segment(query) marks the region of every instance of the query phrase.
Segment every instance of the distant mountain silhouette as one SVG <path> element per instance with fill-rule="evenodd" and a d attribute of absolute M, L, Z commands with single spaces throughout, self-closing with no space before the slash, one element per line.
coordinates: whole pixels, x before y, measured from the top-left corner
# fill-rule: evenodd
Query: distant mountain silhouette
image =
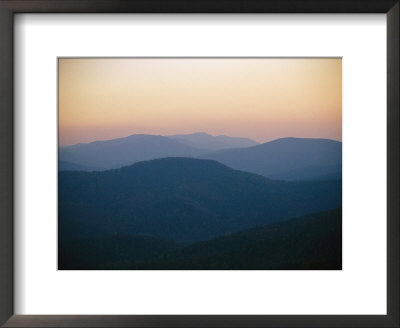
<path fill-rule="evenodd" d="M 58 161 L 58 170 L 61 171 L 100 171 L 105 169 L 86 166 L 81 165 L 65 161 L 60 161 L 62 160 Z"/>
<path fill-rule="evenodd" d="M 149 160 L 167 157 L 197 157 L 217 150 L 252 146 L 257 144 L 256 142 L 246 138 L 238 138 L 223 136 L 214 136 L 204 133 L 195 133 L 195 134 L 164 136 L 138 134 L 122 138 L 100 141 L 63 147 L 59 147 L 59 170 L 89 171 L 113 169 L 133 164 L 140 161 Z"/>
<path fill-rule="evenodd" d="M 168 157 L 183 157 L 212 159 L 238 170 L 259 174 L 272 179 L 293 181 L 298 180 L 308 180 L 341 179 L 342 165 L 342 146 L 341 142 L 325 139 L 297 138 L 284 138 L 257 145 L 254 141 L 244 138 L 235 138 L 224 136 L 212 136 L 205 133 L 197 133 L 185 135 L 173 135 L 168 137 L 149 135 L 133 135 L 129 137 L 63 147 L 59 148 L 59 170 L 88 171 L 113 169 L 131 165 L 137 162 Z"/>
<path fill-rule="evenodd" d="M 208 239 L 221 235 L 305 214 L 337 207 L 341 204 L 341 181 L 318 181 L 296 182 L 272 181 L 261 176 L 229 168 L 215 161 L 184 158 L 165 158 L 156 160 L 140 162 L 128 167 L 101 172 L 59 172 L 58 184 L 59 188 L 59 237 L 61 241 L 127 234 L 140 234 L 153 236 L 179 242 L 191 242 Z"/>
<path fill-rule="evenodd" d="M 224 150 L 200 156 L 203 158 L 216 160 L 232 168 L 253 173 L 259 174 L 272 179 L 293 180 L 319 179 L 336 177 L 341 179 L 342 165 L 342 142 L 325 139 L 297 138 L 281 138 L 273 141 L 247 148 Z"/>
<path fill-rule="evenodd" d="M 204 154 L 205 150 L 200 150 L 175 140 L 161 136 L 137 134 L 128 137 L 102 141 L 98 141 L 59 148 L 59 160 L 74 163 L 78 165 L 92 167 L 102 167 L 104 170 L 118 168 L 141 161 L 173 156 L 195 157 Z"/>
<path fill-rule="evenodd" d="M 59 269 L 146 269 L 211 270 L 258 270 L 340 270 L 342 266 L 342 216 L 341 207 L 331 211 L 315 213 L 297 218 L 252 229 L 206 241 L 188 245 L 179 244 L 148 236 L 134 236 L 118 235 L 105 238 L 79 240 L 59 244 Z"/>
<path fill-rule="evenodd" d="M 231 137 L 222 135 L 217 136 L 213 136 L 203 132 L 201 133 L 188 134 L 172 135 L 167 137 L 172 139 L 177 140 L 187 145 L 200 149 L 211 151 L 215 151 L 224 149 L 235 148 L 240 148 L 254 146 L 258 144 L 258 143 L 250 139 L 246 138 Z"/>

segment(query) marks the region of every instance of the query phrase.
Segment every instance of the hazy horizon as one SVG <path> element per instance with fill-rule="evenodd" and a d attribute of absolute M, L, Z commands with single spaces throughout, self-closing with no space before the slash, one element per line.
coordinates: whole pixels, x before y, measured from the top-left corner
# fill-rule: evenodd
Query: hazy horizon
<path fill-rule="evenodd" d="M 79 59 L 59 59 L 59 147 L 95 141 L 121 138 L 136 134 L 162 135 L 189 134 L 203 132 L 215 136 L 223 135 L 231 137 L 247 138 L 262 143 L 285 137 L 312 138 L 323 138 L 342 141 L 342 108 L 341 59 L 324 58 L 301 59 L 241 58 L 203 59 L 178 58 L 150 59 Z"/>
<path fill-rule="evenodd" d="M 59 143 L 60 148 L 64 147 L 73 146 L 79 144 L 85 144 L 94 142 L 111 141 L 109 140 L 121 139 L 129 137 L 135 135 L 148 135 L 157 136 L 168 137 L 176 135 L 186 135 L 205 134 L 209 135 L 213 137 L 219 137 L 221 136 L 235 138 L 241 138 L 248 139 L 252 141 L 259 143 L 257 144 L 262 144 L 276 140 L 281 139 L 288 138 L 311 139 L 326 139 L 335 141 L 340 142 L 342 142 L 342 140 L 338 140 L 331 138 L 308 137 L 304 137 L 290 136 L 292 135 L 270 139 L 272 140 L 261 141 L 255 140 L 245 136 L 218 135 L 214 135 L 210 133 L 202 131 L 197 131 L 199 132 L 187 133 L 179 133 L 166 135 L 158 134 L 151 134 L 141 133 L 119 136 L 114 138 L 106 139 L 98 139 L 85 142 L 80 142 L 71 144 L 67 144 L 63 145 Z"/>

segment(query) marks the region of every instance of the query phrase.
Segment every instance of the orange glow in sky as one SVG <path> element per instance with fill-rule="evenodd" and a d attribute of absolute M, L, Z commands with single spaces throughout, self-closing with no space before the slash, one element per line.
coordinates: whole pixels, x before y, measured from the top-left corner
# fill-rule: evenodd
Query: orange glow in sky
<path fill-rule="evenodd" d="M 308 137 L 341 140 L 342 132 L 342 68 L 341 59 L 313 59 L 235 58 L 205 59 L 173 58 L 80 59 L 67 58 L 59 60 L 59 146 L 110 139 L 136 134 L 148 134 L 163 135 L 205 132 L 214 135 L 224 135 L 250 138 L 259 142 L 264 142 L 283 137 Z"/>

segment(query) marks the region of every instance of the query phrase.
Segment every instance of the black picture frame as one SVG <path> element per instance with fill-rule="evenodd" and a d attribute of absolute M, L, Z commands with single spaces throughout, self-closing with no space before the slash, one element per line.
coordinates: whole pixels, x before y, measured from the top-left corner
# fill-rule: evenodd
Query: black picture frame
<path fill-rule="evenodd" d="M 399 327 L 399 143 L 399 0 L 393 0 L 26 0 L 0 0 L 0 323 L 6 327 Z M 212 315 L 166 315 L 155 316 L 149 315 L 93 315 L 14 315 L 13 278 L 13 212 L 14 156 L 13 85 L 13 19 L 15 13 L 385 13 L 387 17 L 387 315 L 296 315 L 290 316 L 274 315 L 238 316 Z"/>

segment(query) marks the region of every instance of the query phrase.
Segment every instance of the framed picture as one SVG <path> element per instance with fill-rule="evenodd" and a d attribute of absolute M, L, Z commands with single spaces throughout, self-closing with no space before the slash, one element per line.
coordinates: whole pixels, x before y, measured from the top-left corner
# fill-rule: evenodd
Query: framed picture
<path fill-rule="evenodd" d="M 288 1 L 233 2 L 87 1 L 0 1 L 1 128 L 0 323 L 6 327 L 94 326 L 261 327 L 368 327 L 398 327 L 399 195 L 399 1 Z"/>
<path fill-rule="evenodd" d="M 342 217 L 341 70 L 341 58 L 168 57 L 94 58 L 58 58 L 59 93 L 58 128 L 59 139 L 58 158 L 58 270 L 342 270 Z M 278 91 L 285 89 L 286 98 Z M 264 92 L 255 92 L 260 87 Z"/>

